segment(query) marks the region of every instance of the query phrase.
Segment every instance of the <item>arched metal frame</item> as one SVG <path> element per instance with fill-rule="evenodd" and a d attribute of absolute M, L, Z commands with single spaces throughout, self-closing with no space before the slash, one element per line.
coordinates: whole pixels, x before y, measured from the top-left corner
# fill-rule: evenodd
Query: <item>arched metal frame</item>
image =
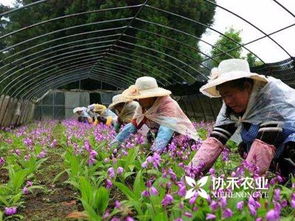
<path fill-rule="evenodd" d="M 57 76 L 52 77 L 52 79 L 49 79 L 48 86 L 45 88 L 39 88 L 34 91 L 28 98 L 29 99 L 33 99 L 31 98 L 37 97 L 38 94 L 43 94 L 49 89 L 56 89 L 61 86 L 65 84 L 67 84 L 75 82 L 79 80 L 83 80 L 89 78 L 89 76 L 85 77 L 81 77 L 81 75 L 79 74 L 73 74 L 66 77 L 60 78 L 59 77 L 59 80 Z M 98 77 L 94 75 L 92 76 L 91 74 L 90 79 L 91 79 L 99 81 L 103 80 L 107 80 L 108 78 L 106 79 L 102 78 L 96 78 Z M 59 83 L 54 83 L 56 82 L 57 78 L 59 81 L 57 81 Z M 113 85 L 114 86 L 117 84 Z"/>
<path fill-rule="evenodd" d="M 135 9 L 136 11 L 133 17 L 119 18 L 94 22 L 78 25 L 71 26 L 56 30 L 33 37 L 9 46 L 1 50 L 0 53 L 7 52 L 12 54 L 3 59 L 0 68 L 0 84 L 6 83 L 0 94 L 7 94 L 21 98 L 32 100 L 36 95 L 60 84 L 59 82 L 67 83 L 70 78 L 79 80 L 89 78 L 105 82 L 116 87 L 122 89 L 133 83 L 137 77 L 142 76 L 139 70 L 132 70 L 128 64 L 140 56 L 144 62 L 135 61 L 140 65 L 144 67 L 150 68 L 149 63 L 167 72 L 160 71 L 161 75 L 158 80 L 160 85 L 165 86 L 169 86 L 175 84 L 180 84 L 189 78 L 199 81 L 205 81 L 208 71 L 211 69 L 205 65 L 205 61 L 210 60 L 214 60 L 214 57 L 205 54 L 197 49 L 176 40 L 172 37 L 146 30 L 136 26 L 141 23 L 141 26 L 150 25 L 154 27 L 158 27 L 201 41 L 214 49 L 213 45 L 187 32 L 140 18 L 141 12 L 146 9 L 153 10 L 160 13 L 164 13 L 179 19 L 196 25 L 200 25 L 224 36 L 221 32 L 205 25 L 190 18 L 149 5 L 147 0 L 145 0 L 142 4 L 96 10 L 77 13 L 58 17 L 38 22 L 2 35 L 0 39 L 4 39 L 32 28 L 37 28 L 50 23 L 93 13 L 109 12 L 122 10 Z M 159 48 L 171 51 L 177 53 L 174 49 L 157 44 L 144 39 L 140 39 L 127 33 L 130 30 L 145 32 L 174 42 L 202 54 L 205 57 L 201 63 L 193 64 L 193 59 L 185 54 L 180 54 L 189 61 L 189 63 L 176 57 L 161 51 L 153 47 L 145 47 L 141 45 L 134 44 L 134 40 L 140 40 L 151 45 L 155 45 Z M 239 15 L 209 0 L 204 0 L 209 4 L 211 4 L 235 16 L 250 25 L 264 35 L 247 43 L 237 45 L 254 54 L 246 46 L 261 39 L 268 38 L 290 57 L 291 67 L 294 67 L 294 59 L 289 52 L 270 36 L 282 31 L 295 26 L 295 23 L 268 34 L 256 26 Z M 19 51 L 12 53 L 12 50 L 27 43 L 32 43 L 57 33 L 71 30 L 75 31 L 80 28 L 97 25 L 122 23 L 123 21 L 126 25 L 109 28 L 75 33 L 70 35 L 54 39 L 47 40 Z M 39 4 L 45 4 L 48 0 L 41 0 L 22 7 L 0 14 L 0 16 L 7 16 L 29 7 L 33 7 Z M 75 74 L 75 69 L 80 67 L 89 64 L 86 75 Z M 276 0 L 272 0 L 278 5 L 294 17 L 293 13 Z M 103 34 L 99 36 L 90 37 L 86 39 L 78 39 L 84 35 L 93 34 Z M 167 80 L 171 72 L 178 78 L 171 80 Z M 133 76 L 127 76 L 123 73 L 130 70 Z M 278 63 L 278 72 L 282 71 L 282 65 Z M 220 55 L 229 53 L 230 51 L 220 51 Z M 265 71 L 268 67 L 264 65 L 259 69 Z M 42 49 L 44 46 L 52 44 L 50 48 Z M 19 88 L 19 91 L 11 91 L 15 87 Z M 29 52 L 40 48 L 41 50 L 31 53 Z M 115 83 L 111 82 L 116 79 L 121 79 Z M 132 51 L 136 51 L 138 55 L 132 54 Z M 96 47 L 91 47 L 94 45 L 103 45 Z M 20 58 L 14 59 L 17 56 L 23 56 Z M 263 60 L 256 55 L 257 59 Z M 196 68 L 197 65 L 203 69 Z M 62 42 L 64 40 L 68 41 L 66 43 Z M 158 59 L 158 64 L 154 61 Z M 76 51 L 75 48 L 81 48 Z"/>

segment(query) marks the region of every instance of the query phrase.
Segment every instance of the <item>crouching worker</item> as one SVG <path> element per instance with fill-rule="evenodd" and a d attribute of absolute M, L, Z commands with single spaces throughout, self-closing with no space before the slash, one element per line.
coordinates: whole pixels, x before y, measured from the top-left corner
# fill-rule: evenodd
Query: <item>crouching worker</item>
<path fill-rule="evenodd" d="M 243 143 L 240 147 L 240 153 L 245 156 L 246 161 L 257 166 L 257 173 L 263 175 L 270 168 L 271 163 L 279 167 L 282 175 L 287 178 L 289 174 L 295 174 L 295 107 L 295 90 L 285 84 L 280 80 L 270 77 L 266 78 L 265 76 L 250 72 L 249 64 L 245 60 L 239 59 L 229 59 L 221 62 L 217 68 L 213 68 L 208 83 L 201 87 L 200 91 L 204 94 L 210 97 L 221 97 L 223 101 L 223 105 L 218 115 L 214 129 L 209 138 L 205 140 L 191 162 L 195 166 L 204 165 L 203 171 L 208 170 L 214 163 L 222 151 L 225 144 L 235 131 L 237 126 L 241 125 L 241 136 Z"/>
<path fill-rule="evenodd" d="M 122 124 L 125 124 L 130 123 L 134 115 L 136 110 L 139 106 L 139 103 L 135 101 L 131 101 L 133 100 L 129 98 L 126 98 L 120 94 L 117 94 L 119 95 L 115 95 L 112 99 L 112 103 L 109 105 L 109 109 L 114 111 L 117 115 L 117 121 L 114 127 L 115 127 L 116 134 L 117 133 L 118 133 Z"/>
<path fill-rule="evenodd" d="M 78 115 L 78 120 L 79 122 L 88 123 L 92 124 L 93 122 L 93 121 L 92 117 L 88 114 L 87 109 L 86 107 L 77 107 L 73 109 L 73 113 L 77 115 Z"/>
<path fill-rule="evenodd" d="M 145 76 L 137 79 L 135 85 L 130 86 L 129 88 L 122 93 L 124 97 L 137 100 L 140 105 L 133 118 L 131 123 L 127 124 L 111 143 L 111 145 L 120 144 L 132 134 L 135 133 L 145 124 L 151 129 L 157 129 L 157 134 L 150 150 L 161 153 L 169 142 L 175 132 L 180 134 L 189 136 L 191 138 L 197 140 L 198 138 L 197 133 L 191 122 L 181 109 L 176 101 L 169 96 L 172 93 L 168 90 L 158 87 L 156 80 L 154 78 Z"/>
<path fill-rule="evenodd" d="M 93 119 L 94 123 L 94 125 L 98 125 L 96 124 L 101 123 L 108 125 L 108 126 L 113 125 L 117 122 L 117 115 L 114 113 L 109 109 L 107 109 L 105 105 L 97 104 L 93 104 L 88 106 L 88 112 Z"/>

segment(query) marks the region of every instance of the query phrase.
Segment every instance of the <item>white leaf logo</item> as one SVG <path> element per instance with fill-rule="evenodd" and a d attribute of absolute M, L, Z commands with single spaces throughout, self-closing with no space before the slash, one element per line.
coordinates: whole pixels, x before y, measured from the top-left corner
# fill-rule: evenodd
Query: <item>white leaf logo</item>
<path fill-rule="evenodd" d="M 209 176 L 202 177 L 201 179 L 196 182 L 195 180 L 190 177 L 186 176 L 185 175 L 185 179 L 187 184 L 192 187 L 192 188 L 187 191 L 185 197 L 185 199 L 189 199 L 192 198 L 197 192 L 201 197 L 206 198 L 210 197 L 209 196 L 204 189 L 200 188 L 201 187 L 202 187 L 207 183 Z"/>
<path fill-rule="evenodd" d="M 210 176 L 205 176 L 203 177 L 199 180 L 197 181 L 197 185 L 200 187 L 204 186 L 207 182 L 209 177 Z"/>

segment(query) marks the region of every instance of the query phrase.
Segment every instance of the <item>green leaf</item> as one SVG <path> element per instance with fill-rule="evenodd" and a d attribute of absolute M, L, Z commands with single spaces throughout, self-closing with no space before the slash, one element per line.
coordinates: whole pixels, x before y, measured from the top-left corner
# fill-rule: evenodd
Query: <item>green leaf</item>
<path fill-rule="evenodd" d="M 62 175 L 66 172 L 68 171 L 64 170 L 62 171 L 56 175 L 52 182 L 53 183 L 55 183 L 61 176 Z"/>
<path fill-rule="evenodd" d="M 166 213 L 164 212 L 156 214 L 154 218 L 152 219 L 155 221 L 168 221 L 168 217 Z"/>
<path fill-rule="evenodd" d="M 93 195 L 91 185 L 88 180 L 87 181 L 85 177 L 79 177 L 79 191 L 80 189 L 82 199 L 86 201 L 88 203 L 89 203 L 93 200 L 92 193 Z"/>
<path fill-rule="evenodd" d="M 123 184 L 119 182 L 115 182 L 114 185 L 115 183 L 115 187 L 116 185 L 118 189 L 119 188 L 121 191 L 122 192 L 128 197 L 128 199 L 136 200 L 136 196 L 135 195 L 128 187 Z"/>
<path fill-rule="evenodd" d="M 9 206 L 9 204 L 6 198 L 0 195 L 0 206 L 1 204 L 1 203 L 5 205 L 5 206 Z"/>
<path fill-rule="evenodd" d="M 98 194 L 98 200 L 97 198 L 98 204 L 98 210 L 101 215 L 104 213 L 106 208 L 107 208 L 109 201 L 109 193 L 107 189 L 103 187 L 100 187 L 97 192 Z"/>
<path fill-rule="evenodd" d="M 93 221 L 100 221 L 101 219 L 101 218 L 89 204 L 85 200 L 81 199 L 82 204 L 87 213 L 87 216 L 88 214 L 90 220 Z"/>
<path fill-rule="evenodd" d="M 130 170 L 129 165 L 133 165 L 136 158 L 138 154 L 139 148 L 139 146 L 137 146 L 129 150 L 128 155 L 125 157 L 123 158 L 127 161 L 125 161 L 125 165 L 123 167 L 125 171 L 129 171 L 126 169 L 129 168 Z"/>
<path fill-rule="evenodd" d="M 135 172 L 127 172 L 123 174 L 123 176 L 124 180 L 131 175 L 135 174 Z"/>
<path fill-rule="evenodd" d="M 137 174 L 137 175 L 134 182 L 133 189 L 135 194 L 138 200 L 141 196 L 142 191 L 144 191 L 146 187 L 145 186 L 144 181 L 142 177 L 142 170 L 140 170 Z"/>

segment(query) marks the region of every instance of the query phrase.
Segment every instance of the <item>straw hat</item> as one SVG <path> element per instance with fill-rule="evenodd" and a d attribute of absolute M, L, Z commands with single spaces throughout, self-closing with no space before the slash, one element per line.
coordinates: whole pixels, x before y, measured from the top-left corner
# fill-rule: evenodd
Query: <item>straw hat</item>
<path fill-rule="evenodd" d="M 106 106 L 99 104 L 94 104 L 93 111 L 94 112 L 99 113 L 97 114 L 101 114 L 107 109 Z"/>
<path fill-rule="evenodd" d="M 73 113 L 77 113 L 77 112 L 85 110 L 82 108 L 84 107 L 77 107 L 73 109 Z"/>
<path fill-rule="evenodd" d="M 222 61 L 219 65 L 218 68 L 214 68 L 211 70 L 211 74 L 209 78 L 208 83 L 204 85 L 200 88 L 200 92 L 201 92 L 205 95 L 211 97 L 220 97 L 220 95 L 216 88 L 216 86 L 224 83 L 230 81 L 242 78 L 250 78 L 254 80 L 261 81 L 266 83 L 268 82 L 267 78 L 263 75 L 259 75 L 255 73 L 251 73 L 249 65 L 247 61 L 242 59 L 230 59 Z"/>
<path fill-rule="evenodd" d="M 135 85 L 132 85 L 122 93 L 123 96 L 127 98 L 134 99 L 140 99 L 152 97 L 157 97 L 166 96 L 171 94 L 171 91 L 167 90 L 163 88 L 158 87 L 158 85 L 155 78 L 146 76 L 145 76 L 137 79 Z"/>
<path fill-rule="evenodd" d="M 132 99 L 124 97 L 124 96 L 121 95 L 123 94 L 119 94 L 114 96 L 113 95 L 112 102 L 109 106 L 110 109 L 115 107 L 117 105 L 121 103 L 124 103 L 132 101 Z"/>

